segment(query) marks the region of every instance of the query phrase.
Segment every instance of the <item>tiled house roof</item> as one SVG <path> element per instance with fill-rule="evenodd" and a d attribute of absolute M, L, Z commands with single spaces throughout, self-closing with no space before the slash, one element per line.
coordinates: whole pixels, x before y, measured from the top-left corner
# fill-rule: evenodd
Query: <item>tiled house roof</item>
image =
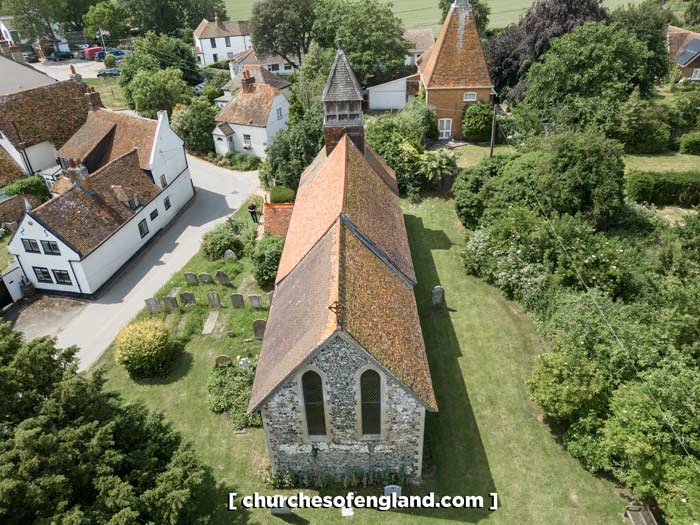
<path fill-rule="evenodd" d="M 25 176 L 23 169 L 17 164 L 15 160 L 10 154 L 6 152 L 4 148 L 0 147 L 0 187 L 4 186 L 16 180 Z"/>
<path fill-rule="evenodd" d="M 62 147 L 86 121 L 89 109 L 89 104 L 81 85 L 71 80 L 67 80 L 6 95 L 0 97 L 0 130 L 16 148 L 24 140 L 26 148 L 47 141 L 51 143 L 57 148 Z"/>
<path fill-rule="evenodd" d="M 671 59 L 675 61 L 678 55 L 682 53 L 690 42 L 695 39 L 700 39 L 700 33 L 695 32 L 675 26 L 669 25 L 667 32 L 669 47 L 669 52 Z"/>
<path fill-rule="evenodd" d="M 218 122 L 222 122 L 260 127 L 266 127 L 273 102 L 276 96 L 282 94 L 278 90 L 266 84 L 259 84 L 256 82 L 252 87 L 252 92 L 247 92 L 241 91 L 216 115 L 215 120 Z"/>
<path fill-rule="evenodd" d="M 239 36 L 250 36 L 249 21 L 222 21 L 217 19 L 210 21 L 203 19 L 193 33 L 196 38 L 213 38 Z"/>
<path fill-rule="evenodd" d="M 75 134 L 58 152 L 58 157 L 77 159 L 84 163 L 90 156 L 91 171 L 110 162 L 135 148 L 138 152 L 139 166 L 144 170 L 150 169 L 150 159 L 155 139 L 158 121 L 103 109 L 88 113 L 86 122 Z"/>
<path fill-rule="evenodd" d="M 415 276 L 394 178 L 376 158 L 370 162 L 345 134 L 329 156 L 323 150 L 302 176 L 278 273 L 274 301 L 271 309 L 249 409 L 254 410 L 335 331 L 344 332 L 408 388 L 428 409 L 435 410 L 436 404 L 413 292 Z M 328 307 L 337 302 L 341 306 L 333 313 Z"/>
<path fill-rule="evenodd" d="M 462 2 L 452 6 L 441 28 L 437 41 L 430 51 L 424 55 L 420 63 L 420 70 L 423 82 L 428 89 L 441 88 L 493 87 L 493 83 L 490 78 L 479 34 L 472 11 L 467 2 Z"/>
<path fill-rule="evenodd" d="M 286 63 L 286 60 L 278 56 L 272 56 L 258 57 L 253 49 L 247 50 L 234 54 L 229 61 L 237 65 L 260 65 L 279 64 Z"/>
<path fill-rule="evenodd" d="M 338 49 L 337 53 L 324 89 L 322 98 L 323 102 L 346 101 L 363 101 L 362 91 L 352 69 L 348 59 L 342 49 Z"/>
<path fill-rule="evenodd" d="M 243 71 L 242 71 L 223 86 L 222 89 L 226 91 L 231 91 L 235 89 L 241 89 L 242 72 L 247 70 L 251 77 L 255 78 L 256 83 L 261 84 L 266 84 L 280 90 L 288 88 L 291 84 L 258 64 L 249 64 L 244 66 Z"/>
<path fill-rule="evenodd" d="M 131 150 L 103 167 L 66 191 L 33 210 L 30 215 L 57 235 L 83 257 L 87 255 L 136 214 L 129 206 L 127 200 L 137 196 L 142 205 L 149 203 L 160 191 L 141 170 L 137 151 Z"/>
<path fill-rule="evenodd" d="M 405 29 L 403 35 L 406 40 L 409 41 L 411 46 L 409 50 L 411 52 L 424 52 L 431 48 L 434 45 L 435 41 L 434 33 L 432 28 L 427 27 L 425 28 L 415 28 Z"/>

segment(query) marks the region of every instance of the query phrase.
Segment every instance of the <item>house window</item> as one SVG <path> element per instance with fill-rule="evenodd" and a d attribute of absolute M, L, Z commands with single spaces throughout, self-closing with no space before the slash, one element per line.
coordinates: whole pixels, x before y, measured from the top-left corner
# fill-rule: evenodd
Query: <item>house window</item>
<path fill-rule="evenodd" d="M 211 56 L 213 56 L 213 60 L 214 62 L 218 62 L 218 54 L 215 53 Z"/>
<path fill-rule="evenodd" d="M 438 120 L 438 124 L 439 136 L 440 139 L 450 139 L 452 135 L 452 119 L 447 118 L 443 118 Z"/>
<path fill-rule="evenodd" d="M 41 243 L 42 249 L 43 247 L 44 254 L 49 255 L 61 255 L 59 247 L 57 243 L 53 241 L 42 240 Z"/>
<path fill-rule="evenodd" d="M 211 48 L 213 49 L 217 47 L 216 44 L 216 40 L 215 38 L 211 38 L 210 40 Z M 215 54 L 214 56 L 216 56 Z"/>
<path fill-rule="evenodd" d="M 68 272 L 64 270 L 53 270 L 54 277 L 57 284 L 66 285 L 72 285 L 72 281 Z"/>
<path fill-rule="evenodd" d="M 160 176 L 160 183 L 162 188 L 166 188 L 167 186 L 167 179 L 165 174 L 164 174 Z"/>
<path fill-rule="evenodd" d="M 279 71 L 279 64 L 270 64 L 268 68 L 270 72 L 271 71 L 274 72 Z"/>
<path fill-rule="evenodd" d="M 375 370 L 369 369 L 362 373 L 360 378 L 361 398 L 361 411 L 362 435 L 379 435 L 381 432 L 381 377 Z"/>
<path fill-rule="evenodd" d="M 171 205 L 170 198 L 168 197 L 167 196 L 164 200 L 164 206 L 166 211 L 170 209 Z"/>
<path fill-rule="evenodd" d="M 325 414 L 323 395 L 323 386 L 321 377 L 316 371 L 308 371 L 302 375 L 302 386 L 307 426 L 309 436 L 317 436 L 326 434 Z"/>
<path fill-rule="evenodd" d="M 52 280 L 50 272 L 47 268 L 39 267 L 33 267 L 33 269 L 37 278 L 38 282 L 43 283 L 49 283 L 53 284 L 53 280 Z"/>
<path fill-rule="evenodd" d="M 129 207 L 133 210 L 134 210 L 138 209 L 141 205 L 140 200 L 138 196 L 135 196 L 130 199 L 129 200 Z"/>
<path fill-rule="evenodd" d="M 230 47 L 231 43 L 230 45 L 230 37 L 225 37 L 225 45 L 226 47 Z"/>
<path fill-rule="evenodd" d="M 146 219 L 144 219 L 139 222 L 138 226 L 141 238 L 143 238 L 147 235 L 148 235 L 149 231 Z"/>
<path fill-rule="evenodd" d="M 23 245 L 26 252 L 31 253 L 41 253 L 39 248 L 39 244 L 36 240 L 30 239 L 21 239 Z"/>
<path fill-rule="evenodd" d="M 466 102 L 473 102 L 477 100 L 477 93 L 475 92 L 465 92 L 463 95 L 463 101 Z"/>
<path fill-rule="evenodd" d="M 158 216 L 158 209 L 154 209 L 150 214 L 150 217 L 151 221 L 155 220 Z"/>
<path fill-rule="evenodd" d="M 692 75 L 691 79 L 694 80 L 700 80 L 700 68 L 698 69 L 694 69 Z"/>
<path fill-rule="evenodd" d="M 277 110 L 277 119 L 280 120 L 283 118 L 283 109 L 280 107 L 278 107 Z"/>
<path fill-rule="evenodd" d="M 284 66 L 284 70 L 287 71 L 291 71 L 293 68 L 294 67 L 290 64 L 285 64 Z"/>
<path fill-rule="evenodd" d="M 243 137 L 244 146 L 247 148 L 251 148 L 252 146 L 251 136 L 248 134 L 244 134 Z"/>

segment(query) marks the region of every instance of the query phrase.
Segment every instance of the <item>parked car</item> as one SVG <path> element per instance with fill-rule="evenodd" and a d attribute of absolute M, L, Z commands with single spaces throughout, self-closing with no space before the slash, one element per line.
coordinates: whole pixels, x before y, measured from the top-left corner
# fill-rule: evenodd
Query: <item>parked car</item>
<path fill-rule="evenodd" d="M 126 53 L 122 50 L 118 49 L 109 49 L 107 50 L 101 50 L 95 55 L 95 59 L 99 61 L 104 61 L 106 55 L 109 54 L 113 55 L 116 59 L 120 59 L 124 57 Z"/>
<path fill-rule="evenodd" d="M 71 52 L 65 51 L 54 51 L 49 57 L 49 59 L 57 62 L 61 60 L 65 60 L 73 58 L 73 56 Z"/>
<path fill-rule="evenodd" d="M 120 72 L 119 68 L 108 68 L 98 72 L 97 75 L 98 78 L 109 77 L 116 77 L 120 76 Z"/>
<path fill-rule="evenodd" d="M 34 63 L 39 61 L 38 56 L 32 51 L 24 51 L 21 53 L 25 61 L 26 62 L 30 63 Z"/>
<path fill-rule="evenodd" d="M 100 46 L 92 46 L 94 47 L 89 47 L 83 50 L 83 57 L 87 60 L 93 60 L 100 51 L 103 51 L 103 48 Z"/>

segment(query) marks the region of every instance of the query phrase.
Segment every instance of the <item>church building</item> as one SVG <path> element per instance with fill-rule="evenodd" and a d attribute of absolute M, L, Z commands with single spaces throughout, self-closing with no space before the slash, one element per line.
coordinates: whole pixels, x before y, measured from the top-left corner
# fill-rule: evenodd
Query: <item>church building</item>
<path fill-rule="evenodd" d="M 412 480 L 421 477 L 426 411 L 437 411 L 437 407 L 413 290 L 416 280 L 395 175 L 365 141 L 361 89 L 342 48 L 337 53 L 323 94 L 325 147 L 302 175 L 277 276 L 275 290 L 248 410 L 261 413 L 272 471 L 315 480 L 320 477 L 339 480 L 352 473 L 402 473 Z"/>

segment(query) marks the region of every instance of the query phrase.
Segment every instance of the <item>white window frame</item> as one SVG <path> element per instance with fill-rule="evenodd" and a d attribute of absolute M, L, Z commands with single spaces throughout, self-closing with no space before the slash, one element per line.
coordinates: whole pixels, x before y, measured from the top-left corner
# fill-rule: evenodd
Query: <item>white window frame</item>
<path fill-rule="evenodd" d="M 438 121 L 439 139 L 445 140 L 446 139 L 450 139 L 452 136 L 452 118 L 439 118 Z"/>
<path fill-rule="evenodd" d="M 387 420 L 386 415 L 387 385 L 386 376 L 380 368 L 370 364 L 358 369 L 355 373 L 353 381 L 355 394 L 355 433 L 357 441 L 373 441 L 386 440 L 387 436 Z M 372 370 L 379 374 L 380 380 L 380 397 L 381 401 L 380 424 L 380 434 L 363 434 L 362 429 L 362 409 L 361 386 L 361 375 L 368 370 Z"/>
<path fill-rule="evenodd" d="M 691 78 L 691 80 L 700 80 L 700 68 L 695 68 L 692 73 Z"/>
<path fill-rule="evenodd" d="M 248 149 L 252 148 L 252 138 L 250 134 L 243 134 L 243 139 L 244 147 Z"/>
<path fill-rule="evenodd" d="M 478 96 L 476 92 L 465 92 L 463 95 L 463 102 L 475 102 L 478 100 Z"/>

